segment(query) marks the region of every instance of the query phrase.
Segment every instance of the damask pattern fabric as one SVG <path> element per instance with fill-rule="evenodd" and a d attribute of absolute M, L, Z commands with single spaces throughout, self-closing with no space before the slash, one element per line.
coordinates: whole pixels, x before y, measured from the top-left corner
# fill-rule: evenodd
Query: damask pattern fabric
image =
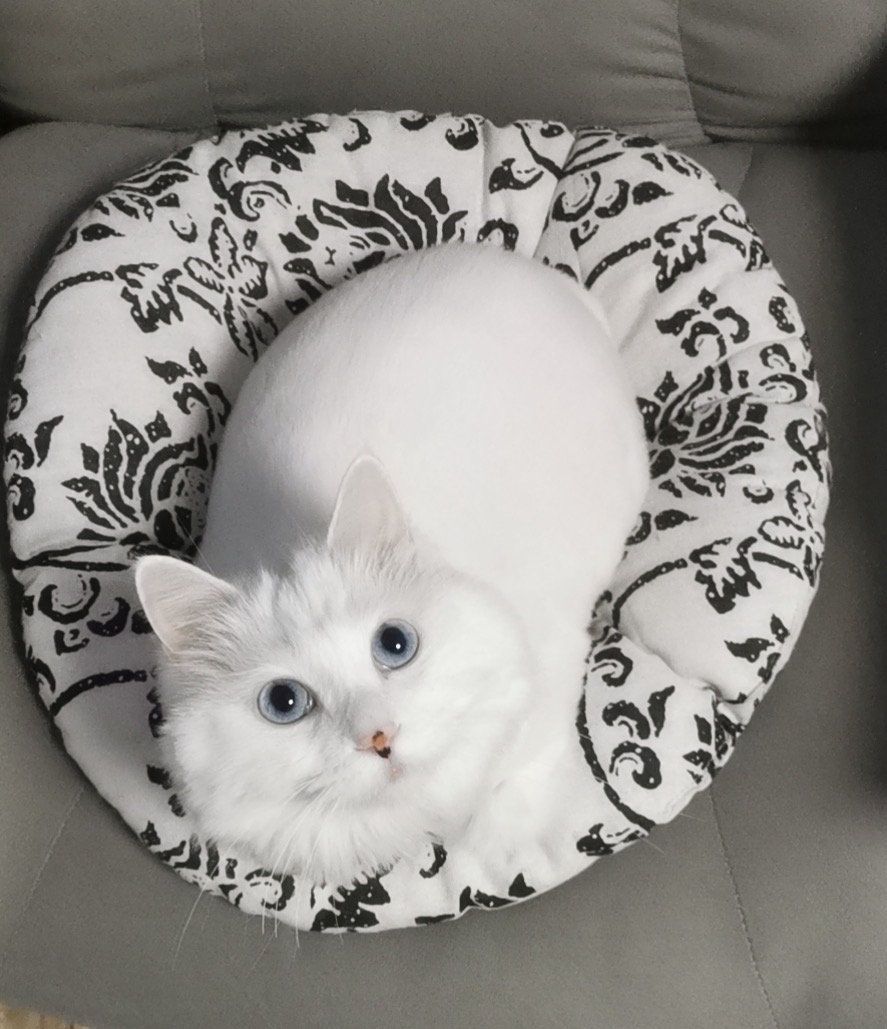
<path fill-rule="evenodd" d="M 824 416 L 804 329 L 795 305 L 738 203 L 693 161 L 644 138 L 532 120 L 497 128 L 481 118 L 371 112 L 293 120 L 268 128 L 224 132 L 154 164 L 98 198 L 64 237 L 36 293 L 10 397 L 4 449 L 10 530 L 28 663 L 39 694 L 71 755 L 152 852 L 187 879 L 248 911 L 314 930 L 372 930 L 427 924 L 521 901 L 556 885 L 671 819 L 723 766 L 758 703 L 791 652 L 818 582 L 829 475 Z M 430 846 L 422 869 L 399 867 L 358 884 L 313 886 L 286 872 L 261 868 L 197 835 L 157 747 L 163 716 L 154 687 L 150 630 L 136 598 L 130 567 L 138 555 L 150 552 L 192 556 L 199 537 L 217 446 L 240 385 L 257 357 L 285 324 L 337 283 L 404 251 L 460 240 L 483 241 L 531 255 L 583 283 L 601 302 L 633 378 L 650 448 L 652 487 L 615 580 L 590 617 L 589 651 L 574 739 L 588 766 L 587 800 L 575 814 L 575 842 L 556 864 L 507 877 L 456 847 Z"/>

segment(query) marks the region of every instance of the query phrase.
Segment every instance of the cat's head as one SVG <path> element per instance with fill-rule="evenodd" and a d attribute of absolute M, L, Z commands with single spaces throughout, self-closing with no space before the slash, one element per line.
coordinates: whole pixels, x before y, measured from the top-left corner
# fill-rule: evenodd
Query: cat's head
<path fill-rule="evenodd" d="M 224 845 L 239 845 L 272 871 L 299 871 L 315 881 L 342 882 L 405 857 L 420 856 L 431 839 L 446 840 L 459 833 L 495 780 L 519 723 L 531 710 L 529 658 L 521 626 L 499 596 L 444 565 L 413 535 L 379 462 L 364 456 L 345 475 L 325 540 L 299 549 L 285 578 L 261 572 L 248 581 L 229 583 L 173 557 L 144 557 L 137 564 L 136 581 L 140 600 L 162 646 L 160 677 L 168 748 L 185 805 L 204 833 Z"/>

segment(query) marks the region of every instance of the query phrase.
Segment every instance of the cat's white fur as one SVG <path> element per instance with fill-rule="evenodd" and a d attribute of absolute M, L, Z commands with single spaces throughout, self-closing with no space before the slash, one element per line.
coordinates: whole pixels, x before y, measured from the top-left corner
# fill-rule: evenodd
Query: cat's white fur
<path fill-rule="evenodd" d="M 160 682 L 170 760 L 187 808 L 206 835 L 246 850 L 271 869 L 301 872 L 315 881 L 347 881 L 357 874 L 421 856 L 431 838 L 528 859 L 534 847 L 557 835 L 569 813 L 573 791 L 581 762 L 574 724 L 593 604 L 612 577 L 641 506 L 648 482 L 647 452 L 633 394 L 599 310 L 582 288 L 554 269 L 493 247 L 452 244 L 399 258 L 337 286 L 291 323 L 260 358 L 237 399 L 219 452 L 198 569 L 170 558 L 143 557 L 135 575 L 142 603 L 163 646 Z M 262 686 L 277 678 L 297 679 L 313 691 L 317 706 L 304 720 L 283 727 L 264 720 L 256 701 Z M 405 619 L 419 630 L 417 658 L 401 669 L 384 672 L 371 658 L 374 629 L 390 618 Z M 392 737 L 390 757 L 380 757 L 366 742 L 378 730 Z"/>

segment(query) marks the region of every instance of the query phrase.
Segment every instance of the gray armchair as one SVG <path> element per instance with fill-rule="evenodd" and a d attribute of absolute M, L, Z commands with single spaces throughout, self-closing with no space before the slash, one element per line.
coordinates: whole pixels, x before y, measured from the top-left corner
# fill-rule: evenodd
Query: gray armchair
<path fill-rule="evenodd" d="M 799 646 L 717 782 L 670 825 L 542 898 L 508 911 L 469 914 L 454 924 L 375 936 L 319 937 L 266 926 L 187 886 L 146 851 L 66 757 L 35 700 L 24 672 L 5 530 L 0 625 L 0 999 L 111 1029 L 232 1029 L 357 1026 L 525 1029 L 882 1029 L 887 1018 L 887 644 L 881 620 L 887 607 L 887 474 L 882 469 L 887 427 L 887 359 L 881 339 L 887 320 L 887 66 L 884 6 L 867 0 L 815 4 L 798 0 L 457 0 L 439 1 L 177 0 L 3 0 L 0 11 L 0 385 L 8 385 L 30 292 L 67 223 L 112 181 L 222 124 L 251 124 L 296 114 L 370 107 L 478 111 L 498 121 L 537 116 L 643 132 L 690 152 L 742 200 L 806 317 L 829 411 L 836 475 L 822 585 Z"/>

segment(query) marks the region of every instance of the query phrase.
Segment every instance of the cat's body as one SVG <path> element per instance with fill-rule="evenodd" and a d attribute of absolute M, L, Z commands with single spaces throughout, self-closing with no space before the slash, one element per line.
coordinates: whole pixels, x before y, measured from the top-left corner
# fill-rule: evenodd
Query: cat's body
<path fill-rule="evenodd" d="M 188 806 L 208 835 L 250 849 L 262 863 L 333 881 L 419 854 L 430 838 L 518 850 L 549 830 L 551 767 L 580 764 L 574 725 L 593 603 L 608 584 L 643 501 L 648 472 L 640 419 L 614 344 L 583 290 L 555 270 L 491 247 L 452 245 L 399 258 L 337 287 L 295 320 L 262 356 L 237 398 L 220 450 L 201 550 L 201 566 L 233 587 L 162 559 L 143 559 L 137 579 L 144 606 L 166 650 L 161 685 L 174 767 Z M 305 683 L 313 708 L 294 724 L 270 724 L 255 708 L 261 684 L 283 680 Z M 388 668 L 370 654 L 374 631 L 393 618 L 416 628 L 419 649 L 401 668 Z"/>

